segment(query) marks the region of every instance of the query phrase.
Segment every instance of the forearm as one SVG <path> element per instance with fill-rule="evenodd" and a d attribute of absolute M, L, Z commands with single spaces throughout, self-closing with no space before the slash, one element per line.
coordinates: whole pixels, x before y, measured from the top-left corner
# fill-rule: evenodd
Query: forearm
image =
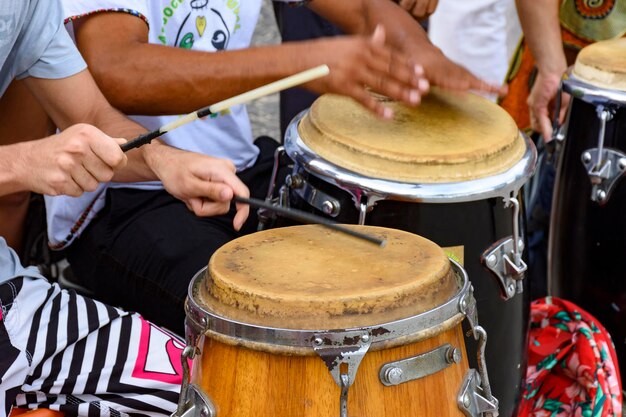
<path fill-rule="evenodd" d="M 155 152 L 160 152 L 161 147 L 165 147 L 156 139 L 155 142 L 127 152 L 128 164 L 122 169 L 116 172 L 113 180 L 117 182 L 129 182 L 150 181 L 158 179 L 152 169 L 149 162 L 150 158 Z M 112 137 L 118 137 L 130 140 L 147 131 L 144 127 L 129 119 L 118 111 L 106 103 L 99 111 L 95 112 L 95 117 L 87 122 L 97 127 L 105 133 Z"/>
<path fill-rule="evenodd" d="M 524 34 L 525 41 L 537 63 L 537 67 L 540 72 L 547 74 L 561 74 L 567 67 L 566 59 L 564 53 L 562 43 L 558 11 L 558 6 L 559 2 L 555 0 L 516 0 L 517 7 L 520 20 Z"/>
<path fill-rule="evenodd" d="M 439 52 L 437 48 L 430 42 L 426 33 L 410 14 L 395 3 L 389 0 L 371 0 L 345 1 L 339 2 L 335 0 L 314 0 L 308 5 L 311 9 L 340 27 L 347 33 L 371 34 L 377 25 L 381 24 L 386 28 L 387 42 L 402 51 L 410 50 L 414 46 L 418 46 L 423 54 Z"/>
<path fill-rule="evenodd" d="M 29 191 L 24 182 L 20 166 L 23 165 L 24 155 L 28 152 L 27 148 L 32 145 L 28 142 L 24 142 L 4 146 L 0 146 L 0 196 L 2 196 L 18 192 Z"/>
<path fill-rule="evenodd" d="M 113 106 L 127 114 L 162 115 L 187 113 L 295 73 L 325 63 L 308 52 L 316 41 L 298 43 L 213 53 L 188 50 L 144 43 L 137 43 L 127 47 L 122 56 L 110 58 L 108 63 L 93 63 L 91 67 L 98 84 Z M 144 68 L 152 68 L 148 73 Z"/>

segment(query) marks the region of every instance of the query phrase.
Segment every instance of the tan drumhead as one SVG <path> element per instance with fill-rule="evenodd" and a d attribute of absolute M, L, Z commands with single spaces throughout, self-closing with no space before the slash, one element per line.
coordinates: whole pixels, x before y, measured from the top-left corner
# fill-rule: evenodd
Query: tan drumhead
<path fill-rule="evenodd" d="M 397 102 L 386 103 L 396 111 L 394 121 L 382 121 L 350 98 L 334 95 L 325 95 L 316 100 L 298 127 L 301 138 L 313 151 L 334 164 L 366 176 L 404 182 L 435 183 L 464 181 L 488 176 L 505 171 L 521 159 L 525 150 L 525 144 L 512 118 L 499 106 L 477 95 L 445 92 L 434 87 L 430 94 L 424 97 L 421 105 L 416 108 L 409 108 Z"/>
<path fill-rule="evenodd" d="M 626 91 L 626 38 L 617 39 L 598 42 L 590 45 L 582 49 L 578 56 L 572 73 L 578 78 L 588 83 L 599 87 L 612 89 Z"/>
<path fill-rule="evenodd" d="M 316 225 L 304 225 L 264 231 L 242 237 L 228 243 L 215 252 L 209 263 L 207 275 L 198 300 L 211 310 L 228 318 L 256 325 L 297 329 L 334 329 L 379 324 L 404 318 L 429 310 L 444 303 L 458 293 L 458 284 L 443 250 L 431 241 L 407 232 L 371 226 L 348 226 L 387 240 L 387 245 L 383 248 Z"/>

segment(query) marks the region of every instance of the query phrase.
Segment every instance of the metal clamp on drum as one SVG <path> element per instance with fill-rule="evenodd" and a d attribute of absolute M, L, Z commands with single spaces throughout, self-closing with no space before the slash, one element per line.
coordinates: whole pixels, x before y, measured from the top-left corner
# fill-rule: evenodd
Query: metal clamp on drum
<path fill-rule="evenodd" d="M 617 181 L 623 174 L 626 169 L 626 155 L 619 151 L 611 149 L 605 149 L 604 146 L 606 127 L 606 123 L 613 118 L 615 111 L 600 104 L 595 110 L 600 121 L 600 130 L 598 136 L 598 143 L 597 148 L 591 148 L 585 151 L 581 156 L 581 160 L 586 170 L 592 185 L 591 196 L 591 200 L 603 206 L 607 202 L 614 187 Z"/>
<path fill-rule="evenodd" d="M 354 382 L 358 368 L 363 358 L 367 352 L 371 344 L 371 337 L 369 332 L 345 332 L 343 333 L 322 333 L 316 336 L 313 340 L 313 349 L 325 363 L 334 380 L 341 389 L 340 400 L 340 417 L 348 417 L 347 410 L 347 401 L 349 388 Z"/>
<path fill-rule="evenodd" d="M 522 259 L 522 255 L 524 247 L 524 242 L 519 232 L 520 212 L 519 201 L 515 198 L 510 198 L 509 203 L 512 207 L 513 211 L 513 236 L 504 238 L 497 242 L 484 252 L 481 258 L 481 263 L 494 274 L 501 289 L 501 296 L 506 300 L 510 299 L 517 293 L 523 293 L 523 281 L 527 267 L 526 263 Z"/>
<path fill-rule="evenodd" d="M 341 212 L 341 205 L 339 201 L 308 183 L 301 175 L 297 174 L 287 176 L 286 181 L 286 186 L 292 190 L 301 198 L 311 206 L 327 215 L 331 217 L 336 217 Z"/>
<path fill-rule="evenodd" d="M 189 318 L 185 320 L 186 342 L 186 346 L 181 355 L 181 362 L 183 374 L 180 397 L 177 409 L 171 416 L 174 417 L 216 417 L 217 413 L 215 406 L 206 394 L 195 384 L 191 383 L 191 377 L 189 367 L 189 360 L 192 360 L 201 353 L 199 347 L 204 337 L 204 331 L 207 326 L 206 319 L 197 322 Z"/>
<path fill-rule="evenodd" d="M 461 351 L 457 348 L 453 347 L 448 343 L 433 350 L 413 357 L 387 363 L 380 369 L 379 376 L 380 381 L 386 386 L 393 386 L 431 375 L 444 369 L 451 365 L 460 363 L 462 356 Z"/>
<path fill-rule="evenodd" d="M 478 349 L 477 353 L 478 365 L 478 371 L 474 369 L 469 369 L 457 397 L 457 403 L 459 407 L 467 417 L 478 417 L 483 415 L 493 417 L 498 417 L 498 400 L 492 395 L 491 388 L 488 377 L 485 356 L 485 350 L 487 338 L 487 332 L 480 326 L 474 326 L 472 330 L 478 342 Z"/>

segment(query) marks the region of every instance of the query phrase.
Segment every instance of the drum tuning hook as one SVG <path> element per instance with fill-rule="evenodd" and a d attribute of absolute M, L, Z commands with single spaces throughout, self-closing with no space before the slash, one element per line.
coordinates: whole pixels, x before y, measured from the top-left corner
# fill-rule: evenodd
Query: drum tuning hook
<path fill-rule="evenodd" d="M 520 212 L 521 210 L 519 201 L 515 196 L 504 200 L 506 207 L 512 207 L 512 221 L 513 235 L 502 239 L 495 243 L 485 251 L 481 257 L 481 262 L 488 270 L 494 274 L 501 289 L 501 297 L 506 300 L 510 299 L 517 293 L 523 293 L 523 280 L 527 267 L 522 258 L 524 247 L 524 242 L 520 232 Z"/>

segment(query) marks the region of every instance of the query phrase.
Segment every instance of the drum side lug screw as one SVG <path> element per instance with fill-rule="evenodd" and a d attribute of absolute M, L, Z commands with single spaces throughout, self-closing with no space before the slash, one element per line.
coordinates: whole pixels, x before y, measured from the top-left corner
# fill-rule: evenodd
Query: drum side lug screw
<path fill-rule="evenodd" d="M 385 373 L 385 378 L 387 382 L 393 385 L 397 385 L 402 381 L 402 377 L 403 373 L 402 369 L 396 367 L 392 367 L 388 369 L 387 369 Z"/>
<path fill-rule="evenodd" d="M 316 337 L 313 342 L 315 346 L 321 346 L 323 344 L 323 340 L 321 338 L 317 337 Z"/>
<path fill-rule="evenodd" d="M 333 216 L 337 215 L 339 211 L 339 208 L 335 202 L 328 200 L 327 200 L 322 203 L 322 210 L 325 214 Z"/>
<path fill-rule="evenodd" d="M 294 174 L 286 177 L 285 182 L 285 183 L 289 188 L 296 189 L 301 188 L 304 182 L 302 177 L 300 175 Z"/>
<path fill-rule="evenodd" d="M 588 152 L 584 152 L 582 155 L 582 159 L 584 163 L 587 163 L 591 162 L 592 158 L 591 154 Z"/>
<path fill-rule="evenodd" d="M 497 258 L 495 254 L 492 254 L 488 256 L 486 260 L 487 265 L 492 268 L 496 266 L 497 260 Z"/>
<path fill-rule="evenodd" d="M 620 158 L 618 162 L 618 165 L 619 169 L 623 171 L 626 170 L 626 158 Z"/>
<path fill-rule="evenodd" d="M 466 393 L 463 398 L 463 404 L 466 408 L 470 408 L 469 407 L 471 403 L 470 397 L 469 393 Z"/>
<path fill-rule="evenodd" d="M 370 336 L 368 334 L 364 334 L 361 336 L 361 340 L 364 342 L 368 342 L 370 340 Z"/>
<path fill-rule="evenodd" d="M 446 359 L 449 364 L 456 363 L 456 364 L 460 363 L 461 359 L 461 354 L 459 350 L 459 349 L 453 347 L 449 347 L 446 353 Z"/>
<path fill-rule="evenodd" d="M 507 294 L 511 297 L 513 297 L 516 292 L 516 286 L 514 283 L 510 283 L 507 288 Z"/>

